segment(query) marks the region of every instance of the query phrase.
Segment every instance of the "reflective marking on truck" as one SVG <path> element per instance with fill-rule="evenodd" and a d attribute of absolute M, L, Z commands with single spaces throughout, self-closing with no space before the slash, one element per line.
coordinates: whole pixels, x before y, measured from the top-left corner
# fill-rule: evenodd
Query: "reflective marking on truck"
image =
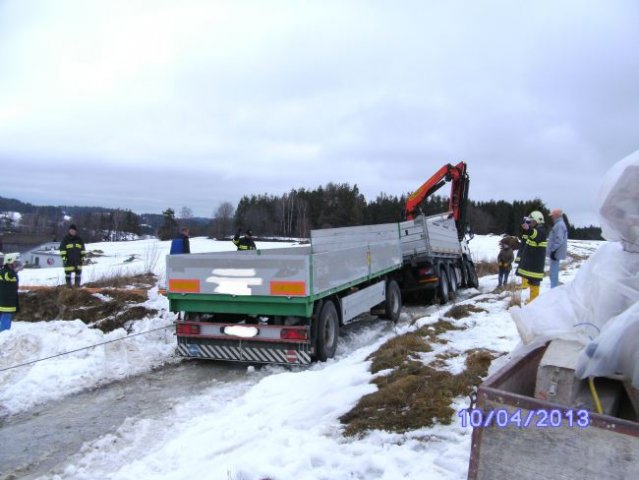
<path fill-rule="evenodd" d="M 270 281 L 270 294 L 274 295 L 295 296 L 293 295 L 302 296 L 306 294 L 306 281 Z"/>
<path fill-rule="evenodd" d="M 303 351 L 298 351 L 291 349 L 284 350 L 280 349 L 250 347 L 188 344 L 179 344 L 177 349 L 179 354 L 183 356 L 190 357 L 207 358 L 220 360 L 253 362 L 262 363 L 297 364 L 306 365 L 311 363 L 310 353 Z"/>
<path fill-rule="evenodd" d="M 200 293 L 200 279 L 169 279 L 169 292 L 186 293 Z"/>
<path fill-rule="evenodd" d="M 289 363 L 297 363 L 298 361 L 298 357 L 295 350 L 287 350 L 286 353 L 286 358 Z"/>

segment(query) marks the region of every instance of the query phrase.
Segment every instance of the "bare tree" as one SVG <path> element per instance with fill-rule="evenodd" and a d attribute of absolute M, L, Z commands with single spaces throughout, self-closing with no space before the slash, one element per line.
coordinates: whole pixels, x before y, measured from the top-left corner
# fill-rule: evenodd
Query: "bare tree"
<path fill-rule="evenodd" d="M 228 234 L 232 233 L 232 226 L 234 214 L 234 206 L 229 202 L 222 202 L 216 210 L 211 224 L 212 229 L 211 234 L 217 238 L 223 238 Z"/>
<path fill-rule="evenodd" d="M 193 212 L 191 208 L 186 206 L 183 206 L 180 211 L 179 219 L 186 220 L 193 218 Z"/>
<path fill-rule="evenodd" d="M 297 203 L 297 236 L 301 238 L 308 238 L 310 235 L 311 226 L 310 225 L 310 220 L 308 217 L 308 203 L 304 200 L 302 200 Z"/>

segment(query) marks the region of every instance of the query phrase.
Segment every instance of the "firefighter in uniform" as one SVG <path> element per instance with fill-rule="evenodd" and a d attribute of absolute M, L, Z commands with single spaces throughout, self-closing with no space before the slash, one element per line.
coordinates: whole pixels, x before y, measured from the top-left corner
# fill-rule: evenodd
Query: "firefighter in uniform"
<path fill-rule="evenodd" d="M 516 256 L 514 260 L 518 267 L 521 262 L 521 260 L 525 254 L 526 244 L 527 236 L 528 238 L 527 230 L 523 230 L 520 236 L 520 241 Z M 529 288 L 527 278 L 522 277 L 521 290 L 525 290 Z M 524 218 L 524 223 L 530 224 L 530 219 L 527 217 Z M 519 275 L 516 269 L 515 274 Z"/>
<path fill-rule="evenodd" d="M 72 224 L 69 228 L 68 233 L 63 239 L 59 248 L 64 265 L 66 285 L 68 287 L 72 286 L 71 276 L 75 272 L 75 286 L 80 286 L 83 260 L 86 254 L 84 242 L 77 234 L 77 230 L 76 226 Z"/>
<path fill-rule="evenodd" d="M 242 230 L 238 230 L 234 237 L 232 241 L 236 246 L 238 250 L 256 250 L 256 245 L 252 238 L 252 232 L 249 228 L 241 238 L 240 235 Z"/>
<path fill-rule="evenodd" d="M 18 292 L 18 276 L 17 274 L 19 253 L 7 253 L 4 257 L 0 271 L 0 331 L 6 330 L 10 329 L 13 316 L 19 311 Z"/>
<path fill-rule="evenodd" d="M 521 227 L 526 231 L 525 245 L 516 274 L 527 280 L 530 292 L 529 302 L 533 301 L 539 294 L 539 290 L 541 281 L 543 279 L 547 244 L 547 236 L 544 223 L 544 218 L 542 213 L 538 211 L 534 211 L 529 215 L 530 223 L 524 222 Z"/>

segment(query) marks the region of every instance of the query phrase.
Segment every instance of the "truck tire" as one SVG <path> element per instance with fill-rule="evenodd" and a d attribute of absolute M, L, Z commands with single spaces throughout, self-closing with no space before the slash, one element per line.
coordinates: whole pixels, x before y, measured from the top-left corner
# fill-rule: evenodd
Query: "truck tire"
<path fill-rule="evenodd" d="M 450 291 L 452 294 L 456 294 L 459 285 L 454 265 L 450 265 L 450 267 L 448 271 L 449 273 L 450 287 Z"/>
<path fill-rule="evenodd" d="M 479 288 L 479 283 L 477 274 L 473 263 L 468 260 L 464 260 L 465 267 L 467 275 L 467 288 Z"/>
<path fill-rule="evenodd" d="M 444 304 L 448 303 L 449 299 L 449 287 L 448 276 L 444 267 L 441 267 L 439 274 L 439 284 L 437 288 L 437 291 L 439 299 L 439 303 L 443 305 Z"/>
<path fill-rule="evenodd" d="M 384 303 L 384 313 L 380 316 L 391 321 L 396 324 L 400 317 L 402 306 L 402 299 L 400 287 L 395 280 L 388 280 L 386 286 L 386 297 Z"/>
<path fill-rule="evenodd" d="M 336 350 L 339 333 L 339 316 L 334 302 L 329 300 L 322 305 L 319 315 L 318 321 L 316 350 L 317 354 L 318 361 L 325 361 L 334 356 Z"/>

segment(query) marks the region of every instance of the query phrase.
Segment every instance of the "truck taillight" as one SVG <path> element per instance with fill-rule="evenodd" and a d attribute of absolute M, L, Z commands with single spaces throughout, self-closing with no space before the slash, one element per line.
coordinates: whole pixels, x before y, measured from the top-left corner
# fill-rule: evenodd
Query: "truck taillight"
<path fill-rule="evenodd" d="M 434 274 L 434 271 L 432 267 L 428 267 L 426 268 L 420 268 L 418 271 L 418 275 L 421 276 L 430 276 Z"/>
<path fill-rule="evenodd" d="M 179 323 L 176 326 L 176 333 L 179 335 L 195 335 L 200 334 L 200 325 L 197 324 Z"/>
<path fill-rule="evenodd" d="M 283 328 L 280 332 L 280 338 L 287 340 L 308 340 L 307 329 L 299 329 Z"/>

